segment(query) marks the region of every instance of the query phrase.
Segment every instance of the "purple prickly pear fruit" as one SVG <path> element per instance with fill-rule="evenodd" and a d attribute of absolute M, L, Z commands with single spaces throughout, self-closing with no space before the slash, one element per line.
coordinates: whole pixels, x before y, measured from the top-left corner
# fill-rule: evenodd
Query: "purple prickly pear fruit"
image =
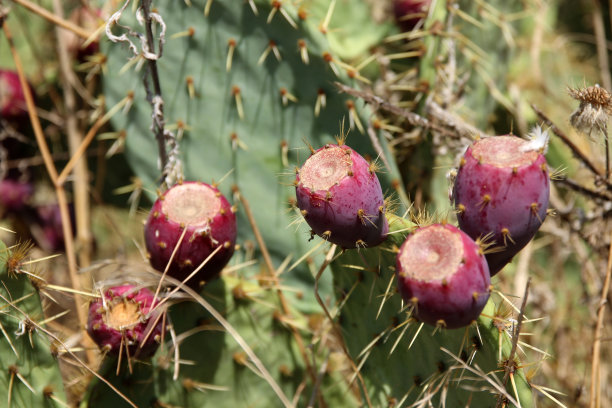
<path fill-rule="evenodd" d="M 388 231 L 388 225 L 385 215 L 385 204 L 380 184 L 373 167 L 359 154 L 344 144 L 335 145 L 327 144 L 312 154 L 298 171 L 295 180 L 297 204 L 302 214 L 314 233 L 331 242 L 344 248 L 369 247 L 377 245 L 384 240 Z"/>
<path fill-rule="evenodd" d="M 89 309 L 87 332 L 101 350 L 111 355 L 116 356 L 127 351 L 128 356 L 133 357 L 145 358 L 153 355 L 159 346 L 162 336 L 164 320 L 159 311 L 152 310 L 154 295 L 150 290 L 127 284 L 108 289 L 102 296 L 91 303 Z"/>
<path fill-rule="evenodd" d="M 217 276 L 230 259 L 234 251 L 237 231 L 234 210 L 216 187 L 200 182 L 184 182 L 174 186 L 164 193 L 154 204 L 149 214 L 144 231 L 145 241 L 151 265 L 162 273 L 166 268 L 183 232 L 186 229 L 183 239 L 168 269 L 168 275 L 183 282 L 214 251 L 218 249 L 216 253 L 186 284 L 192 288 L 199 289 L 204 284 Z"/>
<path fill-rule="evenodd" d="M 546 217 L 549 198 L 549 179 L 546 160 L 543 154 L 547 142 L 540 143 L 538 138 L 542 136 L 546 139 L 546 132 L 537 131 L 538 135 L 529 142 L 513 135 L 483 138 L 477 141 L 466 150 L 457 173 L 453 193 L 460 228 L 474 239 L 489 235 L 496 248 L 486 255 L 492 277 L 499 272 L 533 237 Z"/>
<path fill-rule="evenodd" d="M 35 211 L 35 219 L 31 226 L 32 233 L 40 246 L 45 250 L 51 252 L 62 251 L 65 246 L 61 213 L 59 205 L 55 203 L 36 206 Z M 71 202 L 68 206 L 73 236 L 76 232 L 75 213 L 74 206 Z"/>
<path fill-rule="evenodd" d="M 430 6 L 431 0 L 394 0 L 393 4 L 395 19 L 402 31 L 407 32 L 412 30 L 416 27 L 418 23 L 424 19 Z"/>
<path fill-rule="evenodd" d="M 19 211 L 25 208 L 30 198 L 32 197 L 34 190 L 32 183 L 19 181 L 10 179 L 6 179 L 0 180 L 0 207 L 2 207 L 8 211 Z"/>
<path fill-rule="evenodd" d="M 454 226 L 447 224 L 434 224 L 418 229 L 408 237 L 402 245 L 397 256 L 396 273 L 400 293 L 405 301 L 414 307 L 413 312 L 418 319 L 431 325 L 452 329 L 466 326 L 478 318 L 489 297 L 490 291 L 490 276 L 487 263 L 480 247 L 466 234 Z"/>
<path fill-rule="evenodd" d="M 4 119 L 11 121 L 19 121 L 23 119 L 27 113 L 27 110 L 25 98 L 19 79 L 17 72 L 12 70 L 0 69 L 0 116 Z"/>

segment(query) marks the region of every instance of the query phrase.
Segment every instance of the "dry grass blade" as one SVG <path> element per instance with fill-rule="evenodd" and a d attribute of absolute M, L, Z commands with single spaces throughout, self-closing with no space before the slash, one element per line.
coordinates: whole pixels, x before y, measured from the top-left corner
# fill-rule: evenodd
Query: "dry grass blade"
<path fill-rule="evenodd" d="M 247 200 L 239 191 L 236 186 L 234 193 L 238 196 L 246 214 L 265 261 L 273 286 L 276 287 L 276 292 L 284 315 L 291 320 L 291 313 L 286 299 L 280 287 L 277 275 L 268 250 L 264 240 L 260 232 Z M 290 329 L 295 340 L 310 377 L 314 383 L 317 377 L 315 372 L 307 356 L 303 340 L 300 334 L 294 325 L 289 325 Z"/>
<path fill-rule="evenodd" d="M 59 17 L 38 5 L 27 0 L 12 0 L 16 3 L 30 10 L 36 14 L 46 19 L 56 25 L 72 32 L 80 37 L 84 39 L 88 39 L 91 37 L 92 33 L 69 21 Z"/>
<path fill-rule="evenodd" d="M 242 337 L 224 317 L 209 303 L 201 296 L 193 290 L 188 287 L 182 289 L 216 319 L 238 344 L 252 361 L 264 380 L 268 383 L 280 400 L 285 408 L 293 408 L 292 404 L 266 368 L 247 343 Z M 167 276 L 169 283 L 180 286 L 182 282 Z M 163 301 L 158 304 L 159 306 Z"/>
<path fill-rule="evenodd" d="M 75 290 L 80 287 L 77 272 L 76 256 L 72 239 L 72 230 L 68 207 L 67 197 L 62 185 L 58 181 L 58 174 L 52 159 L 36 110 L 30 88 L 26 80 L 21 60 L 14 45 L 13 38 L 10 29 L 2 18 L 0 22 L 8 42 L 9 46 L 17 71 L 22 90 L 26 101 L 29 117 L 33 128 L 37 143 L 43 157 L 45 163 L 46 169 L 54 184 L 62 221 L 62 229 L 68 264 L 69 273 L 72 286 Z M 75 307 L 79 323 L 82 329 L 85 330 L 87 321 L 84 310 L 81 306 L 83 302 L 79 294 L 75 292 L 74 297 Z M 93 350 L 87 350 L 87 359 L 91 362 L 96 360 Z"/>
<path fill-rule="evenodd" d="M 0 297 L 4 302 L 26 318 L 36 329 L 42 332 L 55 342 L 57 344 L 61 345 L 64 350 L 83 368 L 103 382 L 130 405 L 135 408 L 138 408 L 128 397 L 123 394 L 107 380 L 102 376 L 92 369 L 74 353 L 70 349 L 61 339 L 51 332 L 29 318 L 27 314 L 16 306 L 13 302 L 8 299 L 1 294 Z"/>
<path fill-rule="evenodd" d="M 597 321 L 594 333 L 592 359 L 591 383 L 590 408 L 600 408 L 601 404 L 601 385 L 600 381 L 601 361 L 601 344 L 605 313 L 609 290 L 612 277 L 612 243 L 610 247 L 604 283 L 602 289 L 599 305 L 597 312 Z"/>
<path fill-rule="evenodd" d="M 507 399 L 512 405 L 519 406 L 518 402 L 508 393 L 504 386 L 496 376 L 492 374 L 488 374 L 484 372 L 477 366 L 471 366 L 467 364 L 460 358 L 455 355 L 450 351 L 442 347 L 441 350 L 442 351 L 450 356 L 454 360 L 458 363 L 458 367 L 466 370 L 470 372 L 475 375 L 479 379 L 485 382 L 492 387 L 495 392 L 502 397 Z"/>

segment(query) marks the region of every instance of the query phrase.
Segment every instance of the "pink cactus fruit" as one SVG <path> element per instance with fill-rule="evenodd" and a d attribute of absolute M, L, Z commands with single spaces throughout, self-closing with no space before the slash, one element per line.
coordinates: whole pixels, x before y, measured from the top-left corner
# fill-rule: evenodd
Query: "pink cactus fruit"
<path fill-rule="evenodd" d="M 488 266 L 481 249 L 469 236 L 450 224 L 434 224 L 418 229 L 407 237 L 399 251 L 396 262 L 396 274 L 400 293 L 405 301 L 413 307 L 414 316 L 427 324 L 453 329 L 466 326 L 477 319 L 488 300 L 490 292 L 490 278 Z"/>
<path fill-rule="evenodd" d="M 87 330 L 90 336 L 103 352 L 116 356 L 127 351 L 129 357 L 147 358 L 153 355 L 159 346 L 164 328 L 164 319 L 161 315 L 162 311 L 152 310 L 154 295 L 150 290 L 128 284 L 112 287 L 104 292 L 103 296 L 90 303 Z"/>
<path fill-rule="evenodd" d="M 454 185 L 453 194 L 460 228 L 474 239 L 489 235 L 497 248 L 486 255 L 492 277 L 499 272 L 533 237 L 546 217 L 549 199 L 549 179 L 546 160 L 543 154 L 547 141 L 547 133 L 538 130 L 530 142 L 512 135 L 491 137 L 480 139 L 468 148 L 461 162 Z"/>
<path fill-rule="evenodd" d="M 297 204 L 302 214 L 314 233 L 331 242 L 344 248 L 369 247 L 377 245 L 385 239 L 388 232 L 388 225 L 385 215 L 386 208 L 380 184 L 373 167 L 361 156 L 351 148 L 343 144 L 336 145 L 328 144 L 312 154 L 298 171 L 295 181 Z"/>
<path fill-rule="evenodd" d="M 24 209 L 27 205 L 34 192 L 34 187 L 32 183 L 25 181 L 21 181 L 7 178 L 0 181 L 0 208 L 3 208 L 7 211 L 16 212 Z"/>
<path fill-rule="evenodd" d="M 19 121 L 23 119 L 27 113 L 27 110 L 25 98 L 19 79 L 17 72 L 12 70 L 0 69 L 0 114 L 3 119 L 11 121 Z"/>
<path fill-rule="evenodd" d="M 34 221 L 30 227 L 37 243 L 45 250 L 51 252 L 62 251 L 65 246 L 61 213 L 59 206 L 57 203 L 39 205 L 35 207 Z M 71 224 L 73 237 L 76 233 L 75 211 L 73 204 L 69 203 L 68 208 Z"/>
<path fill-rule="evenodd" d="M 181 243 L 168 269 L 168 275 L 183 282 L 204 260 L 216 250 L 215 254 L 186 284 L 192 288 L 197 289 L 217 276 L 230 259 L 234 251 L 237 233 L 235 211 L 215 186 L 200 182 L 183 182 L 172 187 L 156 200 L 149 214 L 144 231 L 145 241 L 151 265 L 161 273 L 165 270 L 184 230 L 186 230 Z"/>
<path fill-rule="evenodd" d="M 393 0 L 393 8 L 396 21 L 402 31 L 407 32 L 412 30 L 425 18 L 431 4 L 431 0 Z"/>

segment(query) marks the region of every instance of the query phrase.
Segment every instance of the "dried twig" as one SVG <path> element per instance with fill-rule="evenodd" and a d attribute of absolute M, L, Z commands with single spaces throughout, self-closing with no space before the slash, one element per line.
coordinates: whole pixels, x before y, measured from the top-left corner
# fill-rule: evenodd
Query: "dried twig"
<path fill-rule="evenodd" d="M 19 4 L 56 25 L 72 32 L 80 37 L 84 39 L 89 39 L 94 33 L 88 31 L 79 26 L 52 13 L 40 6 L 27 0 L 12 0 L 16 3 Z"/>
<path fill-rule="evenodd" d="M 600 170 L 594 165 L 591 161 L 570 139 L 566 134 L 562 131 L 538 108 L 534 104 L 530 104 L 532 108 L 538 116 L 544 123 L 547 126 L 562 140 L 562 142 L 568 146 L 574 155 L 576 157 L 596 176 L 600 178 L 604 177 Z"/>
<path fill-rule="evenodd" d="M 610 285 L 612 272 L 612 242 L 609 251 L 609 255 L 606 269 L 606 273 L 599 304 L 597 312 L 597 321 L 594 333 L 593 346 L 591 379 L 590 408 L 601 408 L 600 362 L 601 364 L 600 353 L 605 312 Z"/>
<path fill-rule="evenodd" d="M 5 34 L 16 68 L 25 99 L 30 120 L 36 139 L 39 149 L 43 157 L 48 175 L 54 184 L 62 221 L 62 231 L 64 236 L 64 240 L 69 273 L 71 283 L 74 289 L 80 288 L 79 279 L 77 272 L 77 264 L 73 241 L 71 222 L 68 207 L 68 203 L 65 191 L 62 184 L 59 180 L 59 176 L 44 135 L 40 121 L 36 113 L 36 110 L 30 88 L 25 77 L 21 60 L 14 45 L 13 38 L 10 30 L 5 22 L 4 18 L 0 18 L 0 23 Z M 87 323 L 85 311 L 82 307 L 82 297 L 77 293 L 74 294 L 75 307 L 81 331 L 85 331 Z M 88 349 L 87 356 L 90 363 L 96 361 L 95 351 Z"/>
<path fill-rule="evenodd" d="M 233 192 L 238 195 L 240 202 L 243 207 L 263 256 L 273 285 L 276 289 L 277 294 L 282 309 L 283 315 L 290 318 L 291 314 L 287 301 L 280 287 L 280 283 L 276 274 L 274 266 L 266 245 L 257 225 L 249 204 L 245 197 L 241 194 L 236 185 Z M 290 324 L 288 326 L 292 333 L 308 372 L 313 382 L 316 383 L 317 376 L 308 358 L 302 337 L 294 325 Z"/>
<path fill-rule="evenodd" d="M 89 266 L 91 259 L 91 249 L 92 237 L 90 223 L 89 185 L 87 160 L 80 158 L 74 168 L 74 199 L 79 263 L 81 267 Z M 70 59 L 64 34 L 58 27 L 56 31 L 57 37 L 57 45 L 63 91 L 64 98 L 65 118 L 64 123 L 70 149 L 70 153 L 74 155 L 81 143 L 82 135 L 78 128 L 78 124 L 76 112 L 76 100 L 75 93 L 70 83 L 72 73 L 70 65 Z M 53 0 L 53 10 L 59 18 L 64 17 L 61 0 Z"/>

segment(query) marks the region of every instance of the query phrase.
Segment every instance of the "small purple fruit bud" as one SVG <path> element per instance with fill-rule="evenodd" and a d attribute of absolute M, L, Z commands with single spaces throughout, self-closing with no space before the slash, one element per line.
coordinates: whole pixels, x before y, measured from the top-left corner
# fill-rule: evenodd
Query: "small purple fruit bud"
<path fill-rule="evenodd" d="M 26 100 L 16 71 L 0 69 L 0 115 L 3 119 L 17 122 L 23 119 L 27 113 Z"/>
<path fill-rule="evenodd" d="M 402 31 L 407 32 L 413 30 L 417 25 L 421 21 L 425 18 L 430 6 L 431 0 L 394 0 L 393 4 L 395 19 Z"/>
<path fill-rule="evenodd" d="M 32 197 L 34 190 L 32 183 L 19 181 L 10 179 L 0 180 L 0 207 L 2 207 L 8 211 L 19 211 L 25 208 L 30 198 Z"/>

